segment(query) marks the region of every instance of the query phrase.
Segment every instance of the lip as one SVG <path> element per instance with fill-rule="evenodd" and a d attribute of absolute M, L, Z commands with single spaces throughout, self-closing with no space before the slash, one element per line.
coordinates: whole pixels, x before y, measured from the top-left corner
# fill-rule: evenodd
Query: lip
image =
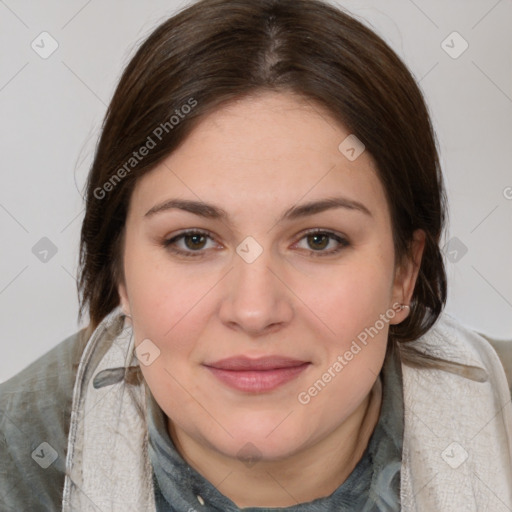
<path fill-rule="evenodd" d="M 245 356 L 236 356 L 204 365 L 214 376 L 222 382 L 230 387 L 240 391 L 257 393 L 268 392 L 298 377 L 310 364 L 310 362 L 279 356 L 275 356 L 256 358 L 249 358 Z"/>
<path fill-rule="evenodd" d="M 296 367 L 306 363 L 307 361 L 281 356 L 266 356 L 255 358 L 251 358 L 241 355 L 227 358 L 210 363 L 205 363 L 206 366 L 223 370 L 242 371 L 248 371 L 252 370 L 256 371 L 263 370 L 269 370 Z"/>

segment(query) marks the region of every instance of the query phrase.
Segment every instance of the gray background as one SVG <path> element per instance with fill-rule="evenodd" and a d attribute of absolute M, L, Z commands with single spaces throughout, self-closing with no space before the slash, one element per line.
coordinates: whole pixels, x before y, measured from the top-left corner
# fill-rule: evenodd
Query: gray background
<path fill-rule="evenodd" d="M 0 304 L 2 357 L 0 361 L 0 381 L 4 381 L 78 329 L 76 283 L 79 233 L 83 210 L 82 191 L 106 107 L 122 71 L 136 47 L 153 28 L 187 2 L 164 1 L 76 0 L 64 2 L 50 1 L 0 0 L 0 144 L 1 156 L 0 225 L 2 244 L 0 267 Z M 450 290 L 447 311 L 469 326 L 496 338 L 512 338 L 512 58 L 512 0 L 386 0 L 336 1 L 372 27 L 393 47 L 413 72 L 426 96 L 440 143 L 441 158 L 450 202 L 450 223 L 445 243 Z M 47 59 L 39 55 L 50 50 L 53 38 L 59 46 Z"/>

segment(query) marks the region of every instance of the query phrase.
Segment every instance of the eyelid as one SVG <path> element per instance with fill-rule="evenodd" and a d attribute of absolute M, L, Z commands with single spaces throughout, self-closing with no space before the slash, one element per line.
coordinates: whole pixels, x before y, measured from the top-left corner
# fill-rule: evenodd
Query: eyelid
<path fill-rule="evenodd" d="M 176 254 L 180 255 L 196 257 L 200 257 L 204 255 L 205 251 L 204 250 L 192 251 L 191 250 L 185 251 L 181 249 L 176 249 L 172 247 L 173 244 L 187 236 L 198 235 L 202 235 L 214 241 L 215 239 L 214 235 L 209 231 L 204 229 L 194 228 L 189 228 L 175 234 L 169 238 L 165 237 L 162 243 L 164 248 Z"/>
<path fill-rule="evenodd" d="M 295 245 L 309 235 L 319 234 L 323 234 L 328 236 L 331 240 L 335 240 L 338 244 L 336 248 L 328 251 L 322 250 L 315 251 L 310 249 L 302 249 L 308 252 L 310 256 L 315 257 L 327 257 L 336 255 L 342 250 L 350 245 L 348 238 L 344 235 L 330 229 L 324 228 L 312 228 L 299 233 L 299 239 L 293 244 Z"/>
<path fill-rule="evenodd" d="M 300 249 L 308 252 L 310 256 L 314 257 L 321 256 L 326 257 L 336 255 L 343 249 L 350 245 L 348 238 L 342 234 L 327 228 L 311 228 L 298 233 L 298 240 L 292 245 L 294 246 L 309 235 L 320 234 L 327 235 L 330 239 L 334 240 L 338 243 L 338 247 L 331 251 L 320 250 L 316 251 L 308 249 Z M 206 251 L 202 249 L 196 251 L 177 249 L 172 247 L 173 244 L 187 236 L 197 235 L 201 235 L 205 236 L 215 242 L 215 236 L 208 230 L 197 228 L 189 228 L 177 233 L 170 238 L 165 238 L 162 243 L 164 248 L 178 255 L 189 257 L 194 257 L 199 258 L 205 256 Z"/>

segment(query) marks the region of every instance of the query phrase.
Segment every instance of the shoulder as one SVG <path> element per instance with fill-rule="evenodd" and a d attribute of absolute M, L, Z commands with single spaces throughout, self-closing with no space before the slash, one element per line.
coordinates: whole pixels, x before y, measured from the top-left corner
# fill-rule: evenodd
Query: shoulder
<path fill-rule="evenodd" d="M 424 402 L 423 409 L 430 414 L 436 407 L 439 414 L 456 411 L 461 414 L 464 412 L 473 416 L 481 414 L 487 417 L 487 421 L 493 418 L 494 423 L 502 421 L 507 425 L 508 436 L 512 436 L 512 418 L 511 393 L 503 365 L 492 345 L 481 335 L 464 325 L 453 316 L 443 313 L 429 331 L 408 346 L 420 357 L 415 357 L 412 362 L 402 358 L 402 369 L 404 377 L 404 389 L 413 403 Z M 456 401 L 457 407 L 452 409 Z M 435 395 L 436 401 L 431 400 Z"/>
<path fill-rule="evenodd" d="M 69 378 L 75 378 L 71 374 L 70 370 L 72 365 L 78 364 L 81 354 L 79 353 L 80 345 L 85 330 L 81 330 L 73 334 L 58 344 L 11 378 L 0 384 L 0 400 L 3 402 L 12 395 L 30 392 L 40 392 L 44 388 L 51 388 L 60 387 L 60 384 L 69 382 Z"/>
<path fill-rule="evenodd" d="M 73 389 L 85 329 L 68 337 L 13 377 L 0 385 L 0 456 L 2 460 L 0 471 L 0 510 L 39 510 L 42 506 L 46 510 L 60 509 L 60 499 L 64 478 L 67 443 Z"/>
<path fill-rule="evenodd" d="M 481 417 L 498 428 L 504 425 L 508 438 L 512 437 L 512 407 L 510 390 L 504 368 L 498 355 L 491 344 L 481 335 L 464 325 L 453 316 L 443 313 L 431 329 L 420 338 L 411 343 L 411 347 L 427 357 L 411 365 L 403 360 L 402 368 L 404 376 L 404 388 L 408 393 L 411 403 L 423 403 L 422 407 L 426 414 L 431 414 L 437 409 L 437 416 L 444 414 L 452 414 L 455 410 L 459 416 L 473 417 L 469 423 L 475 423 L 477 417 Z"/>
<path fill-rule="evenodd" d="M 509 484 L 512 478 L 512 404 L 504 370 L 496 352 L 487 340 L 452 316 L 444 313 L 429 331 L 412 343 L 414 349 L 426 355 L 425 364 L 412 365 L 402 364 L 404 380 L 404 468 L 402 481 L 405 494 L 416 495 L 421 510 L 430 510 L 434 503 L 449 503 L 455 494 L 466 499 L 472 510 L 490 510 L 500 506 L 495 496 L 501 496 L 500 503 L 512 503 Z M 496 492 L 494 496 L 489 495 L 489 488 Z"/>
<path fill-rule="evenodd" d="M 501 340 L 493 338 L 484 334 L 481 334 L 491 345 L 496 352 L 504 368 L 510 390 L 510 391 L 512 397 L 512 340 Z"/>
<path fill-rule="evenodd" d="M 499 357 L 491 343 L 481 335 L 465 325 L 460 321 L 447 313 L 442 313 L 432 328 L 425 334 L 410 345 L 423 353 L 462 365 L 470 366 L 483 369 L 488 375 L 497 373 L 504 376 L 504 369 Z"/>

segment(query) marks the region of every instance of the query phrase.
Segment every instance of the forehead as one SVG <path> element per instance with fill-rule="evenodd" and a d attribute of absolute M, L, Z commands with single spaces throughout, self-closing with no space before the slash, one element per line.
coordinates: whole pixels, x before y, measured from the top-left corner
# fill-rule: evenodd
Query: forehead
<path fill-rule="evenodd" d="M 340 193 L 356 201 L 370 203 L 373 209 L 387 211 L 385 195 L 371 155 L 364 150 L 355 160 L 347 158 L 345 150 L 346 142 L 353 143 L 350 132 L 319 104 L 292 94 L 276 93 L 265 93 L 234 102 L 213 112 L 201 121 L 182 144 L 157 167 L 138 181 L 132 197 L 133 208 L 139 213 L 172 196 L 216 203 L 239 213 L 244 209 L 267 208 L 283 208 L 295 203 L 312 200 Z"/>

